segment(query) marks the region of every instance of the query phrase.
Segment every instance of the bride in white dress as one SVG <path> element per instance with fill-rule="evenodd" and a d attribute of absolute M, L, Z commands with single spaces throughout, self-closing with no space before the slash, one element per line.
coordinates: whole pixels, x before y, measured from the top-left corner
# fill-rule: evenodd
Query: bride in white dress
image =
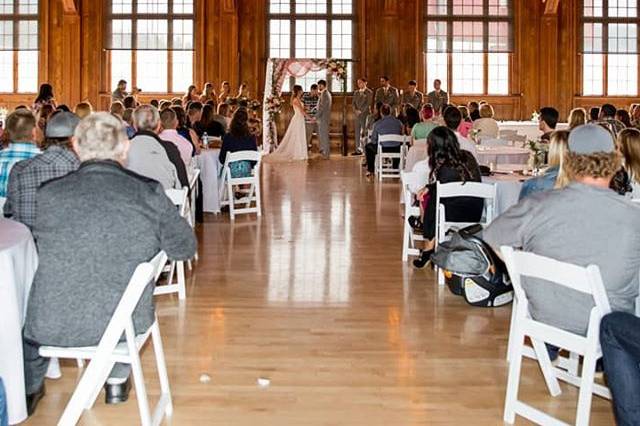
<path fill-rule="evenodd" d="M 305 120 L 306 114 L 302 100 L 303 88 L 299 85 L 295 85 L 292 93 L 291 104 L 294 110 L 294 114 L 290 122 L 285 134 L 276 150 L 264 159 L 268 161 L 295 161 L 308 159 L 308 152 L 306 138 L 306 127 Z"/>

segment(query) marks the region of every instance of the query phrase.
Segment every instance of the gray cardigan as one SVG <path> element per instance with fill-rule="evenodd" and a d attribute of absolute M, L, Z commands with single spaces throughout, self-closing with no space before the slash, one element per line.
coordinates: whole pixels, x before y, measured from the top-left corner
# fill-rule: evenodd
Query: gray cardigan
<path fill-rule="evenodd" d="M 161 250 L 165 251 L 170 259 L 183 260 L 193 257 L 196 249 L 196 241 L 192 229 L 167 197 L 159 183 L 126 170 L 117 163 L 109 161 L 84 162 L 78 171 L 46 183 L 38 190 L 36 219 L 33 229 L 39 252 L 39 264 L 30 293 L 24 332 L 25 338 L 43 345 L 74 346 L 97 344 L 105 329 L 137 265 L 150 259 Z M 137 333 L 146 330 L 154 320 L 153 289 L 151 284 L 145 291 L 134 315 L 134 322 Z"/>

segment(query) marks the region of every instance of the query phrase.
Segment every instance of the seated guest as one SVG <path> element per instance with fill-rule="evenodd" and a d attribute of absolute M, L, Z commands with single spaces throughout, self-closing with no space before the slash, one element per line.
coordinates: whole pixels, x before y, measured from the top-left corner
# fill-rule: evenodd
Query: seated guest
<path fill-rule="evenodd" d="M 568 121 L 569 125 L 569 129 L 572 130 L 577 127 L 582 125 L 587 124 L 587 111 L 583 108 L 576 108 L 570 111 Z"/>
<path fill-rule="evenodd" d="M 191 164 L 193 153 L 193 146 L 189 141 L 179 134 L 177 130 L 178 122 L 175 111 L 171 108 L 169 108 L 160 113 L 161 131 L 158 135 L 160 139 L 173 143 L 178 149 L 180 153 L 180 157 L 185 165 L 188 169 Z"/>
<path fill-rule="evenodd" d="M 409 105 L 404 108 L 403 114 L 404 118 L 403 122 L 404 128 L 404 134 L 408 136 L 411 135 L 412 130 L 415 125 L 420 122 L 420 115 L 417 109 Z"/>
<path fill-rule="evenodd" d="M 380 109 L 382 108 L 383 102 L 377 102 L 374 106 L 373 110 L 367 117 L 365 124 L 365 131 L 367 135 L 370 135 L 376 122 L 380 120 L 382 117 L 380 113 Z"/>
<path fill-rule="evenodd" d="M 473 126 L 473 121 L 470 119 L 469 112 L 466 106 L 459 106 L 458 108 L 462 116 L 462 120 L 457 130 L 464 138 L 469 138 L 469 134 Z"/>
<path fill-rule="evenodd" d="M 262 122 L 259 118 L 253 117 L 252 116 L 249 120 L 249 128 L 251 135 L 255 137 L 257 141 L 258 139 L 259 141 L 262 136 Z"/>
<path fill-rule="evenodd" d="M 628 177 L 628 182 L 630 185 L 632 190 L 630 196 L 633 198 L 640 198 L 640 130 L 633 128 L 628 128 L 620 132 L 617 140 L 618 144 L 618 148 L 623 156 L 623 166 Z"/>
<path fill-rule="evenodd" d="M 91 103 L 89 102 L 81 102 L 76 105 L 74 109 L 74 113 L 78 116 L 79 119 L 82 119 L 93 113 L 93 109 Z"/>
<path fill-rule="evenodd" d="M 634 313 L 637 295 L 640 266 L 640 208 L 627 199 L 616 194 L 609 187 L 612 178 L 621 165 L 621 157 L 609 132 L 600 126 L 591 124 L 576 128 L 570 134 L 565 165 L 572 182 L 564 189 L 536 194 L 526 198 L 496 218 L 483 234 L 483 238 L 498 252 L 502 245 L 510 246 L 568 263 L 584 266 L 593 264 L 599 267 L 612 310 Z M 534 319 L 574 333 L 585 335 L 593 302 L 591 297 L 567 288 L 531 278 L 522 283 L 530 302 L 530 310 Z"/>
<path fill-rule="evenodd" d="M 213 84 L 209 82 L 208 82 L 204 85 L 202 94 L 200 96 L 199 102 L 204 103 L 208 102 L 209 101 L 213 101 L 215 105 L 217 101 L 217 95 Z"/>
<path fill-rule="evenodd" d="M 632 109 L 631 116 L 631 121 L 632 127 L 634 127 L 640 129 L 640 106 L 639 104 L 635 104 L 635 108 Z"/>
<path fill-rule="evenodd" d="M 186 107 L 187 115 L 187 126 L 195 131 L 199 136 L 201 133 L 198 127 L 202 116 L 202 112 L 203 106 L 200 102 L 192 102 Z"/>
<path fill-rule="evenodd" d="M 226 160 L 227 154 L 240 151 L 257 151 L 256 137 L 252 135 L 249 128 L 249 119 L 247 111 L 242 108 L 235 112 L 232 119 L 229 133 L 223 135 L 221 150 L 219 156 L 220 163 L 224 165 Z M 236 178 L 251 176 L 253 164 L 248 161 L 238 161 L 230 164 L 231 177 Z"/>
<path fill-rule="evenodd" d="M 600 327 L 600 339 L 603 355 L 604 370 L 607 380 L 607 384 L 611 392 L 617 424 L 621 426 L 630 426 L 640 424 L 640 377 L 640 318 L 628 313 L 614 312 L 607 315 L 602 319 Z"/>
<path fill-rule="evenodd" d="M 552 133 L 549 147 L 548 158 L 549 166 L 542 176 L 530 179 L 523 183 L 519 197 L 520 200 L 535 193 L 564 188 L 569 182 L 567 174 L 564 165 L 566 154 L 568 151 L 568 145 L 569 131 L 556 131 Z"/>
<path fill-rule="evenodd" d="M 549 107 L 545 107 L 540 109 L 539 126 L 539 130 L 543 132 L 543 134 L 541 137 L 541 141 L 546 142 L 550 142 L 551 134 L 555 131 L 559 118 L 559 112 L 555 108 Z"/>
<path fill-rule="evenodd" d="M 36 204 L 36 190 L 45 182 L 65 175 L 78 169 L 79 163 L 78 159 L 71 147 L 71 139 L 80 120 L 75 114 L 66 112 L 55 112 L 49 121 L 45 130 L 45 140 L 43 146 L 44 152 L 30 159 L 24 160 L 15 164 L 11 171 L 8 183 L 7 198 L 4 208 L 4 215 L 25 225 L 32 229 L 35 220 Z"/>
<path fill-rule="evenodd" d="M 462 120 L 462 116 L 458 108 L 453 106 L 445 108 L 444 115 L 444 120 L 447 128 L 454 132 L 458 140 L 460 149 L 465 150 L 471 153 L 477 161 L 478 156 L 477 149 L 475 143 L 464 137 L 456 131 L 459 127 Z"/>
<path fill-rule="evenodd" d="M 125 97 L 122 101 L 123 105 L 125 109 L 134 109 L 138 107 L 139 105 L 134 96 L 130 95 Z"/>
<path fill-rule="evenodd" d="M 391 107 L 387 104 L 383 104 L 380 109 L 381 119 L 374 124 L 372 133 L 371 140 L 365 147 L 366 160 L 367 164 L 367 177 L 371 176 L 375 171 L 375 158 L 377 155 L 379 136 L 386 135 L 403 135 L 403 125 L 399 120 L 391 115 Z M 398 143 L 397 143 L 382 147 L 383 152 L 400 152 L 401 145 Z"/>
<path fill-rule="evenodd" d="M 434 114 L 434 109 L 430 104 L 426 104 L 422 109 L 421 114 L 422 121 L 414 125 L 411 132 L 411 137 L 412 143 L 418 140 L 426 140 L 430 132 L 438 126 L 433 120 Z"/>
<path fill-rule="evenodd" d="M 430 173 L 427 186 L 417 194 L 418 200 L 428 198 L 423 216 L 423 234 L 425 245 L 419 258 L 413 261 L 414 267 L 423 268 L 429 260 L 434 251 L 436 234 L 436 217 L 437 181 L 443 184 L 455 182 L 481 182 L 481 176 L 478 163 L 470 152 L 461 149 L 457 137 L 450 129 L 443 127 L 438 127 L 431 132 L 428 139 L 428 154 Z M 445 205 L 447 222 L 456 222 L 475 223 L 481 220 L 484 207 L 484 200 L 476 197 L 455 197 L 444 199 L 441 203 Z M 456 107 L 447 109 L 454 109 L 459 112 Z"/>
<path fill-rule="evenodd" d="M 592 107 L 589 111 L 589 123 L 597 123 L 599 120 L 600 112 L 600 108 L 598 107 Z"/>
<path fill-rule="evenodd" d="M 218 105 L 217 109 L 217 113 L 213 113 L 213 120 L 219 122 L 224 127 L 224 131 L 227 132 L 229 128 L 230 123 L 232 114 L 231 106 L 227 103 L 223 103 Z"/>
<path fill-rule="evenodd" d="M 36 144 L 35 140 L 36 134 L 36 120 L 32 113 L 26 109 L 19 109 L 10 114 L 6 120 L 6 134 L 8 135 L 9 143 L 8 147 L 0 151 L 0 197 L 7 197 L 7 189 L 10 172 L 14 165 L 20 161 L 32 158 L 41 153 L 40 150 Z"/>
<path fill-rule="evenodd" d="M 144 105 L 137 108 L 134 113 L 134 123 L 137 133 L 131 141 L 128 157 L 127 168 L 141 175 L 159 181 L 165 189 L 188 187 L 189 183 L 184 163 L 181 158 L 178 148 L 170 142 L 165 142 L 156 135 L 160 128 L 160 122 L 158 110 L 150 105 Z"/>
<path fill-rule="evenodd" d="M 197 127 L 197 131 L 202 133 L 198 133 L 201 138 L 206 132 L 209 137 L 217 137 L 221 138 L 225 133 L 225 127 L 220 122 L 215 120 L 214 117 L 213 106 L 206 104 L 202 109 L 202 115 Z M 228 105 L 222 103 L 219 108 L 223 105 L 225 105 L 228 109 Z"/>
<path fill-rule="evenodd" d="M 133 122 L 133 115 L 135 111 L 134 109 L 128 108 L 124 111 L 123 116 L 123 121 L 125 124 L 126 131 L 128 136 L 130 140 L 131 139 L 135 136 L 136 131 Z"/>
<path fill-rule="evenodd" d="M 615 119 L 621 122 L 625 127 L 626 128 L 632 127 L 630 114 L 625 110 L 624 109 L 620 109 L 616 112 Z"/>
<path fill-rule="evenodd" d="M 200 96 L 197 92 L 197 87 L 194 85 L 190 85 L 182 99 L 182 104 L 185 105 L 189 102 L 200 102 Z"/>
<path fill-rule="evenodd" d="M 123 118 L 125 109 L 123 104 L 119 101 L 114 101 L 110 106 L 110 113 L 114 116 L 122 121 L 123 121 Z"/>
<path fill-rule="evenodd" d="M 617 136 L 619 132 L 625 128 L 625 125 L 615 118 L 617 111 L 616 106 L 609 104 L 605 104 L 600 108 L 599 123 L 606 127 L 611 131 L 614 136 Z"/>
<path fill-rule="evenodd" d="M 473 130 L 479 131 L 478 137 L 483 138 L 494 139 L 498 138 L 499 130 L 498 124 L 494 118 L 494 112 L 493 107 L 489 104 L 482 104 L 479 110 L 480 118 L 473 122 Z"/>
<path fill-rule="evenodd" d="M 468 106 L 469 116 L 472 122 L 473 122 L 481 118 L 479 110 L 480 106 L 478 102 L 472 101 L 468 103 Z"/>
<path fill-rule="evenodd" d="M 171 260 L 187 260 L 195 254 L 196 242 L 191 227 L 165 195 L 163 187 L 157 182 L 127 171 L 123 166 L 130 143 L 121 122 L 108 113 L 97 113 L 83 120 L 76 129 L 73 145 L 82 163 L 78 170 L 58 179 L 47 182 L 37 191 L 36 216 L 33 233 L 38 243 L 39 264 L 30 292 L 24 330 L 24 367 L 28 414 L 32 415 L 44 393 L 44 380 L 49 360 L 39 356 L 38 348 L 43 345 L 69 347 L 97 345 L 120 300 L 137 265 L 151 259 L 162 249 Z M 129 388 L 128 380 L 130 366 L 116 363 L 105 386 L 107 404 L 127 401 Z M 135 333 L 144 333 L 154 322 L 153 284 L 145 289 L 134 315 Z"/>
<path fill-rule="evenodd" d="M 185 138 L 192 145 L 193 151 L 193 156 L 200 154 L 201 150 L 199 137 L 196 132 L 192 129 L 188 127 L 187 122 L 187 116 L 183 107 L 179 106 L 173 106 L 172 108 L 176 115 L 178 122 L 178 126 L 177 128 L 178 134 Z"/>

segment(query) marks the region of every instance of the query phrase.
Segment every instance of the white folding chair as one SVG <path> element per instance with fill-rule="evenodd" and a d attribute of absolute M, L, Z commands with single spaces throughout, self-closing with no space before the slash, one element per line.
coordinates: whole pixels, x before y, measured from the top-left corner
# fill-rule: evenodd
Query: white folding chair
<path fill-rule="evenodd" d="M 186 296 L 184 261 L 178 261 L 172 260 L 164 267 L 164 271 L 168 272 L 167 283 L 162 285 L 156 285 L 153 295 L 159 295 L 177 293 L 180 300 L 184 300 Z M 177 207 L 181 216 L 188 220 L 189 215 L 188 208 L 188 188 L 174 189 L 164 190 L 167 196 Z M 177 280 L 174 283 L 174 274 Z"/>
<path fill-rule="evenodd" d="M 485 204 L 483 217 L 479 223 L 484 226 L 488 226 L 494 218 L 496 198 L 496 185 L 476 182 L 457 182 L 442 184 L 437 181 L 436 218 L 436 237 L 435 239 L 436 247 L 447 239 L 447 231 L 454 229 L 460 229 L 477 223 L 470 223 L 448 222 L 446 218 L 445 206 L 442 202 L 443 199 L 457 197 L 471 197 L 484 199 Z M 444 285 L 445 281 L 443 271 L 438 268 L 438 285 Z"/>
<path fill-rule="evenodd" d="M 537 359 L 551 396 L 556 396 L 562 393 L 557 379 L 562 380 L 579 388 L 576 425 L 585 426 L 589 424 L 592 394 L 610 399 L 611 395 L 607 387 L 594 382 L 596 362 L 602 355 L 599 339 L 599 328 L 602 317 L 611 311 L 599 269 L 596 265 L 581 267 L 503 246 L 501 250 L 514 288 L 515 298 L 508 348 L 510 360 L 505 404 L 504 421 L 513 425 L 517 414 L 535 423 L 545 425 L 565 425 L 567 424 L 519 400 L 518 393 L 522 362 L 524 356 Z M 591 312 L 586 336 L 575 334 L 535 320 L 531 317 L 528 298 L 522 287 L 522 277 L 540 279 L 593 297 L 594 306 Z M 576 355 L 583 357 L 581 376 L 578 376 L 577 360 L 565 370 L 552 365 L 545 343 L 565 349 Z M 525 336 L 530 338 L 534 348 L 525 345 Z"/>
<path fill-rule="evenodd" d="M 417 241 L 423 241 L 422 235 L 415 234 L 413 229 L 408 222 L 408 218 L 412 216 L 420 217 L 421 213 L 419 206 L 413 206 L 413 195 L 410 189 L 413 186 L 420 185 L 417 181 L 419 177 L 419 173 L 409 172 L 402 172 L 401 176 L 402 192 L 404 204 L 404 211 L 403 242 L 402 259 L 404 262 L 408 261 L 409 256 L 419 256 L 420 252 L 415 243 Z"/>
<path fill-rule="evenodd" d="M 195 228 L 196 218 L 196 200 L 198 193 L 198 180 L 202 170 L 195 168 L 189 179 L 189 185 L 190 201 L 188 205 L 188 221 L 192 228 Z M 192 268 L 192 263 L 191 259 L 187 261 L 189 270 L 193 269 Z M 198 254 L 196 250 L 193 260 L 197 262 L 198 260 Z"/>
<path fill-rule="evenodd" d="M 257 213 L 257 216 L 261 216 L 261 188 L 260 184 L 261 154 L 256 151 L 239 151 L 232 153 L 228 153 L 224 163 L 220 195 L 220 206 L 229 206 L 231 220 L 234 220 L 237 214 Z M 230 164 L 238 161 L 251 161 L 255 163 L 250 177 L 234 178 L 231 175 Z M 250 185 L 249 190 L 239 191 L 243 196 L 238 199 L 235 198 L 235 192 L 234 187 L 243 185 Z M 245 204 L 245 208 L 237 208 L 241 204 Z M 251 206 L 255 203 L 254 207 Z"/>
<path fill-rule="evenodd" d="M 77 424 L 84 410 L 92 407 L 115 362 L 131 365 L 142 426 L 160 425 L 164 416 L 170 416 L 172 412 L 172 401 L 162 342 L 157 318 L 148 330 L 136 337 L 133 320 L 133 313 L 144 291 L 164 264 L 167 256 L 162 252 L 149 262 L 140 264 L 136 269 L 100 341 L 98 346 L 69 348 L 48 346 L 39 347 L 40 356 L 46 357 L 91 359 L 57 424 L 61 426 L 68 426 Z M 151 335 L 161 390 L 160 398 L 152 414 L 149 406 L 140 357 L 141 350 Z M 123 333 L 126 339 L 120 342 Z"/>
<path fill-rule="evenodd" d="M 378 139 L 376 161 L 376 174 L 380 182 L 385 178 L 399 178 L 404 164 L 404 159 L 406 156 L 406 149 L 407 137 L 402 135 L 380 135 Z M 399 145 L 399 152 L 384 152 L 383 148 L 391 146 L 392 147 Z M 393 164 L 394 160 L 397 160 L 399 164 L 397 169 Z"/>

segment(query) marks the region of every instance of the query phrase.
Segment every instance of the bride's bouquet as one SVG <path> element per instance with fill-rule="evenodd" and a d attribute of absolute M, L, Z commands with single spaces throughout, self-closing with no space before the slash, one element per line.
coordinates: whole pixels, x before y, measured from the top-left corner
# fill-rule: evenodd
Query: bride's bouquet
<path fill-rule="evenodd" d="M 275 95 L 270 95 L 267 99 L 266 103 L 267 111 L 269 115 L 274 116 L 280 113 L 282 109 L 282 106 L 285 102 L 283 98 L 279 96 Z"/>

